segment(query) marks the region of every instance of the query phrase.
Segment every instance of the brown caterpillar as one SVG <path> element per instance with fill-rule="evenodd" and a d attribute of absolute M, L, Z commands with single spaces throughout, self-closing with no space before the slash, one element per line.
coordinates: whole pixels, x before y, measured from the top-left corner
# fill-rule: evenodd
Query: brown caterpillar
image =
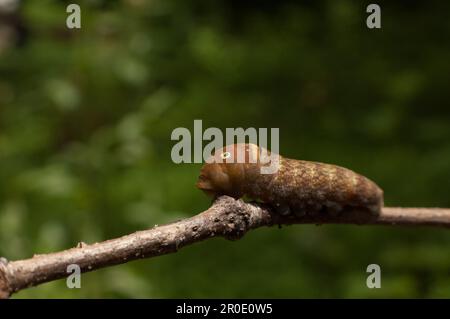
<path fill-rule="evenodd" d="M 341 211 L 354 209 L 372 214 L 378 214 L 383 204 L 383 191 L 373 182 L 365 177 L 345 168 L 329 164 L 290 159 L 279 156 L 279 164 L 278 171 L 272 174 L 261 174 L 261 166 L 268 163 L 262 160 L 260 150 L 265 151 L 270 156 L 270 152 L 253 144 L 233 144 L 220 149 L 213 154 L 202 168 L 196 187 L 213 196 L 228 195 L 238 199 L 245 196 L 274 206 L 280 214 L 288 214 L 292 212 L 297 215 L 324 213 L 335 214 Z M 237 161 L 239 155 L 242 161 Z"/>

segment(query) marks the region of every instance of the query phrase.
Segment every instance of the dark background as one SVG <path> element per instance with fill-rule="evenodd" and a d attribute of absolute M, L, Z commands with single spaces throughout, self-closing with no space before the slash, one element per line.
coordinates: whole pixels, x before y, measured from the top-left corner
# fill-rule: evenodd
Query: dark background
<path fill-rule="evenodd" d="M 179 127 L 193 128 L 193 119 L 203 119 L 203 127 L 280 127 L 280 153 L 288 157 L 332 163 L 348 167 L 373 179 L 384 189 L 386 206 L 450 206 L 450 86 L 450 3 L 442 1 L 377 2 L 382 8 L 382 30 L 370 30 L 365 26 L 367 1 L 171 1 L 165 0 L 81 1 L 82 29 L 70 30 L 65 27 L 67 1 L 23 1 L 17 10 L 9 12 L 0 4 L 0 255 L 12 260 L 73 247 L 79 241 L 93 243 L 196 214 L 210 206 L 210 200 L 194 187 L 201 164 L 174 164 L 170 158 L 172 129 Z M 346 226 L 293 226 L 280 229 L 275 227 L 255 230 L 236 243 L 215 238 L 183 249 L 176 254 L 135 262 L 82 275 L 82 289 L 67 289 L 63 280 L 24 291 L 14 297 L 137 297 L 154 298 L 177 297 L 450 297 L 450 231 L 437 228 Z M 367 264 L 380 264 L 382 273 L 382 289 L 366 288 Z"/>

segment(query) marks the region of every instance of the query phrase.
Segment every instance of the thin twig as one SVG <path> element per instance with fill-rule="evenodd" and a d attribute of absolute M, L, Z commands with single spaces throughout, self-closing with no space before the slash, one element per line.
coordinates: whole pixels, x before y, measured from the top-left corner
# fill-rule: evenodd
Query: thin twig
<path fill-rule="evenodd" d="M 80 244 L 74 248 L 55 253 L 34 256 L 33 258 L 9 262 L 4 258 L 0 258 L 0 298 L 8 298 L 11 294 L 26 288 L 69 276 L 67 269 L 68 265 L 75 264 L 79 266 L 82 272 L 88 272 L 101 268 L 123 263 L 142 258 L 148 258 L 175 252 L 182 247 L 213 237 L 222 237 L 232 240 L 239 239 L 249 230 L 264 226 L 299 224 L 326 224 L 330 223 L 347 224 L 387 225 L 435 226 L 450 227 L 450 209 L 430 208 L 384 208 L 380 215 L 369 215 L 354 211 L 332 216 L 328 215 L 281 216 L 272 211 L 269 207 L 253 203 L 245 203 L 227 196 L 222 196 L 216 200 L 209 209 L 195 216 L 169 224 L 138 232 L 118 238 L 90 245 Z"/>

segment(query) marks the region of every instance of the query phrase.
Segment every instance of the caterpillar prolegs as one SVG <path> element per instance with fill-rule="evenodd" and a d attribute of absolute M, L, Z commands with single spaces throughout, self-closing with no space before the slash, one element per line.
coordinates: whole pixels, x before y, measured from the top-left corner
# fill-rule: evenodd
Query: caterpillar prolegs
<path fill-rule="evenodd" d="M 348 169 L 334 165 L 322 163 L 291 159 L 278 156 L 279 163 L 278 170 L 272 174 L 261 174 L 261 167 L 267 163 L 260 158 L 261 151 L 270 152 L 253 144 L 233 144 L 217 150 L 206 162 L 203 166 L 196 186 L 209 195 L 215 196 L 228 195 L 238 199 L 244 196 L 261 201 L 275 207 L 280 214 L 293 214 L 297 215 L 325 213 L 334 214 L 350 209 L 354 209 L 372 214 L 378 214 L 383 205 L 383 191 L 371 180 Z"/>

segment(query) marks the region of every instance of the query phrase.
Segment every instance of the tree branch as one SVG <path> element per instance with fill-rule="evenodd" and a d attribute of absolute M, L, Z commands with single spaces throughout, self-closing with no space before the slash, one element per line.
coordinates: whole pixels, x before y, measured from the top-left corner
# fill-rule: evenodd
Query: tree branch
<path fill-rule="evenodd" d="M 360 212 L 353 211 L 334 216 L 326 215 L 282 216 L 273 212 L 268 206 L 252 203 L 245 203 L 227 196 L 222 196 L 216 200 L 209 209 L 195 216 L 169 224 L 138 232 L 115 239 L 89 245 L 80 243 L 77 247 L 60 252 L 42 255 L 36 255 L 29 259 L 8 262 L 5 258 L 0 258 L 0 298 L 7 298 L 12 294 L 22 289 L 69 276 L 66 267 L 72 264 L 77 264 L 83 273 L 141 258 L 147 258 L 175 252 L 182 247 L 213 237 L 222 237 L 232 240 L 239 239 L 249 230 L 264 226 L 300 224 L 326 224 L 330 223 L 347 224 L 387 225 L 436 226 L 450 227 L 450 209 L 430 208 L 384 208 L 381 214 L 377 216 L 364 214 Z"/>

